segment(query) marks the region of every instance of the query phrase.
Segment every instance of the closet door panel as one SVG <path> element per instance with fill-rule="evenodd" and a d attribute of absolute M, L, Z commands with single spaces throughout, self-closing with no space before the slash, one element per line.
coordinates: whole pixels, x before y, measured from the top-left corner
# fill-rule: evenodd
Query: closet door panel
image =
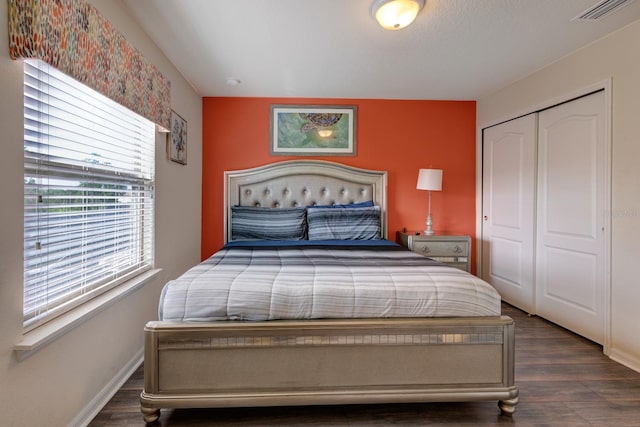
<path fill-rule="evenodd" d="M 541 129 L 540 136 L 541 144 L 540 148 L 542 176 L 544 178 L 542 199 L 545 203 L 545 232 L 550 236 L 565 237 L 569 235 L 586 238 L 591 242 L 595 242 L 597 225 L 595 208 L 597 203 L 597 125 L 595 116 L 572 115 L 551 123 L 542 122 L 546 127 Z M 563 113 L 554 111 L 542 115 L 544 121 L 554 120 L 548 116 Z"/>
<path fill-rule="evenodd" d="M 545 253 L 540 256 L 546 261 L 539 278 L 546 286 L 546 296 L 564 304 L 569 305 L 588 312 L 595 312 L 598 300 L 597 283 L 595 279 L 597 275 L 597 258 L 592 254 L 583 253 L 573 250 L 567 250 L 548 245 L 544 247 Z M 545 312 L 544 306 L 541 311 Z M 556 317 L 555 313 L 550 315 Z"/>
<path fill-rule="evenodd" d="M 505 301 L 531 313 L 534 308 L 533 265 L 534 237 L 534 173 L 535 157 L 536 117 L 532 114 L 483 130 L 483 184 L 482 277 L 498 290 Z"/>
<path fill-rule="evenodd" d="M 540 315 L 601 344 L 604 336 L 604 228 L 604 131 L 604 94 L 600 92 L 544 111 L 539 113 L 537 217 L 536 276 L 536 312 Z"/>

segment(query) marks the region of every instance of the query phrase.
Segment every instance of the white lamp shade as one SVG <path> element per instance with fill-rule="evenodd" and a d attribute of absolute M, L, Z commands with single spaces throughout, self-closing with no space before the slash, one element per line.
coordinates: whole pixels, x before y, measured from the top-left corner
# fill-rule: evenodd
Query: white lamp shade
<path fill-rule="evenodd" d="M 425 0 L 374 0 L 371 7 L 371 13 L 382 27 L 389 30 L 396 30 L 404 28 L 412 23 L 420 10 L 424 7 Z"/>
<path fill-rule="evenodd" d="M 438 169 L 420 169 L 416 188 L 420 190 L 441 191 L 442 189 L 442 179 L 443 171 Z"/>

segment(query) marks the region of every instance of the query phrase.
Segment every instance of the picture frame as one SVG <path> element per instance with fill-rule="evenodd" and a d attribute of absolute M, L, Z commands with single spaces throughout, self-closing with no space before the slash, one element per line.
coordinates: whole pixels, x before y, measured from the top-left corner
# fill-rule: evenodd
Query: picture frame
<path fill-rule="evenodd" d="M 172 109 L 170 120 L 170 131 L 167 136 L 167 156 L 172 161 L 183 165 L 187 164 L 187 121 L 174 111 Z"/>
<path fill-rule="evenodd" d="M 356 123 L 357 107 L 353 105 L 279 105 L 273 104 L 270 109 L 270 155 L 320 156 L 327 155 L 334 156 L 356 156 Z"/>

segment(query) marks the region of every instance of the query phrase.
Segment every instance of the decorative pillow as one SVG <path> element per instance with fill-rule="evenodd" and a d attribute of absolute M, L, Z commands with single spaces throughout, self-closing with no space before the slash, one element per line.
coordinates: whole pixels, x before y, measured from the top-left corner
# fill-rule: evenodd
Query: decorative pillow
<path fill-rule="evenodd" d="M 310 207 L 317 208 L 354 208 L 369 207 L 373 207 L 374 205 L 373 200 L 363 202 L 346 204 L 321 205 L 310 206 Z"/>
<path fill-rule="evenodd" d="M 307 208 L 308 234 L 309 240 L 368 240 L 381 238 L 380 209 L 379 205 L 374 207 L 348 208 L 335 208 L 331 209 L 311 207 Z"/>
<path fill-rule="evenodd" d="M 303 207 L 287 208 L 270 208 L 235 206 L 231 207 L 231 211 L 232 240 L 304 240 L 306 237 L 306 209 Z"/>

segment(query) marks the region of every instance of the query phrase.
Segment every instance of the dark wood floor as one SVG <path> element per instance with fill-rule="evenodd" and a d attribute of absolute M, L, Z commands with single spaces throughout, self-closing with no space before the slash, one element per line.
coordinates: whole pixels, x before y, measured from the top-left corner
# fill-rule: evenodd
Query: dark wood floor
<path fill-rule="evenodd" d="M 576 426 L 640 426 L 640 374 L 604 357 L 600 346 L 537 317 L 530 317 L 509 305 L 503 305 L 503 313 L 512 317 L 516 323 L 516 382 L 520 390 L 520 402 L 513 417 L 501 415 L 495 402 L 406 404 L 232 409 L 164 410 L 157 425 L 174 427 L 197 426 L 384 426 L 390 425 L 413 426 L 502 426 L 506 425 L 563 427 Z M 137 399 L 143 386 L 142 370 L 139 369 L 88 426 L 93 427 L 118 426 L 144 426 Z"/>

